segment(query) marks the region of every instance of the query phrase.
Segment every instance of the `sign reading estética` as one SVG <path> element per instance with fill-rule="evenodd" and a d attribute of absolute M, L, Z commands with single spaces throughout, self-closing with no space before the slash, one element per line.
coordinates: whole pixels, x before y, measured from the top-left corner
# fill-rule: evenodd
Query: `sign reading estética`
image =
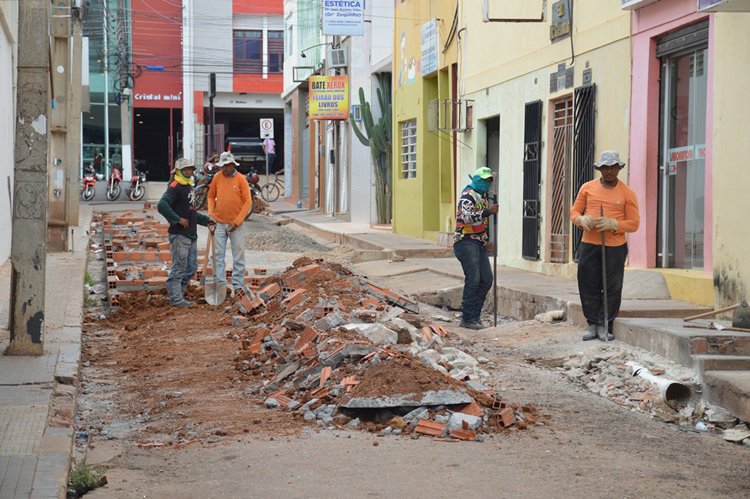
<path fill-rule="evenodd" d="M 349 85 L 348 76 L 314 76 L 309 78 L 309 118 L 314 120 L 325 119 L 335 119 L 344 120 L 348 118 L 349 104 Z"/>
<path fill-rule="evenodd" d="M 364 0 L 323 0 L 322 25 L 323 35 L 360 36 L 364 35 Z"/>

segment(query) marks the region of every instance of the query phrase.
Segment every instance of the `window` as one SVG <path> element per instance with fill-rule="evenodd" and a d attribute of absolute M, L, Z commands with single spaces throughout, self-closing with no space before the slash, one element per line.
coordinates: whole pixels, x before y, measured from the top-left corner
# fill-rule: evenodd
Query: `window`
<path fill-rule="evenodd" d="M 417 138 L 416 134 L 417 128 L 416 123 L 416 119 L 401 122 L 401 179 L 407 179 L 416 178 L 416 144 Z"/>
<path fill-rule="evenodd" d="M 283 73 L 284 53 L 284 46 L 283 31 L 268 31 L 267 34 L 268 39 L 267 43 L 268 47 L 268 73 Z"/>
<path fill-rule="evenodd" d="M 234 32 L 234 71 L 238 73 L 250 73 L 263 74 L 262 52 L 263 46 L 262 31 L 258 30 L 238 30 Z"/>
<path fill-rule="evenodd" d="M 287 40 L 286 45 L 288 52 L 289 56 L 293 55 L 293 25 L 288 26 L 287 35 Z"/>

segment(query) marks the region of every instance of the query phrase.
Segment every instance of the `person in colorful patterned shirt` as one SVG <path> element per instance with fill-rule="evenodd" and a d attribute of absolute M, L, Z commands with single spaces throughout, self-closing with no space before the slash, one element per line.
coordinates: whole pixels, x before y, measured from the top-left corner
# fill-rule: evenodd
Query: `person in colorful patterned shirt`
<path fill-rule="evenodd" d="M 582 339 L 586 341 L 595 339 L 608 340 L 614 339 L 612 332 L 613 322 L 618 315 L 621 303 L 625 263 L 628 253 L 626 234 L 634 232 L 638 229 L 640 221 L 638 203 L 635 192 L 626 185 L 618 180 L 618 173 L 626 165 L 621 160 L 618 152 L 611 150 L 602 152 L 599 162 L 593 164 L 602 177 L 586 183 L 581 187 L 570 213 L 570 220 L 584 231 L 578 259 L 578 283 L 582 309 L 589 326 Z M 608 326 L 605 330 L 602 257 L 602 232 L 605 236 L 607 288 L 607 309 Z"/>
<path fill-rule="evenodd" d="M 489 260 L 489 255 L 492 251 L 492 245 L 489 241 L 489 216 L 498 214 L 498 204 L 490 204 L 488 194 L 494 180 L 492 169 L 482 166 L 471 176 L 472 182 L 464 188 L 457 205 L 456 229 L 454 236 L 454 253 L 461 264 L 465 278 L 462 302 L 462 314 L 461 327 L 476 330 L 485 329 L 480 316 L 487 294 L 492 287 L 493 279 L 492 269 Z"/>

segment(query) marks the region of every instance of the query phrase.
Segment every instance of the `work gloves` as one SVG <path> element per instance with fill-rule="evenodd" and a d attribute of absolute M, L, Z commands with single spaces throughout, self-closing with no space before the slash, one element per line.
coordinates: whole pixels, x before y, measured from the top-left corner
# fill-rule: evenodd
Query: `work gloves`
<path fill-rule="evenodd" d="M 611 231 L 616 231 L 619 227 L 618 221 L 616 219 L 604 217 L 600 217 L 595 219 L 594 226 L 598 232 Z"/>
<path fill-rule="evenodd" d="M 576 225 L 577 225 L 586 231 L 590 231 L 594 227 L 595 223 L 595 219 L 590 216 L 585 215 L 577 217 L 576 221 Z"/>

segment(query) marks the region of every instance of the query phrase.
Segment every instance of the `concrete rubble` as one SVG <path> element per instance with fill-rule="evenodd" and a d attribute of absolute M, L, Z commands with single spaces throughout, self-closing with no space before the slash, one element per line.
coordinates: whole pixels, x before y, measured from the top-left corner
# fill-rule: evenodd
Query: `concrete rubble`
<path fill-rule="evenodd" d="M 555 359 L 528 359 L 530 361 L 559 371 L 571 381 L 596 394 L 608 398 L 617 404 L 635 411 L 647 413 L 652 417 L 678 426 L 686 431 L 713 432 L 722 435 L 728 442 L 741 443 L 750 446 L 749 423 L 739 421 L 731 412 L 720 407 L 710 407 L 700 399 L 700 381 L 693 371 L 647 353 L 648 360 L 643 359 L 643 353 L 636 350 L 627 351 L 616 346 L 602 346 L 595 350 Z M 653 374 L 681 382 L 692 389 L 694 397 L 688 402 L 671 406 L 664 401 L 657 386 L 646 380 L 634 375 L 628 364 L 635 361 L 645 365 Z"/>
<path fill-rule="evenodd" d="M 507 403 L 485 384 L 490 376 L 478 359 L 453 346 L 446 330 L 420 316 L 416 302 L 357 276 L 341 265 L 302 257 L 280 275 L 253 280 L 237 297 L 227 312 L 234 328 L 224 337 L 237 343 L 236 369 L 259 404 L 271 409 L 290 412 L 293 418 L 328 428 L 358 427 L 382 435 L 427 435 L 442 439 L 483 441 L 486 434 L 544 424 L 548 416 L 542 416 L 534 406 Z"/>

